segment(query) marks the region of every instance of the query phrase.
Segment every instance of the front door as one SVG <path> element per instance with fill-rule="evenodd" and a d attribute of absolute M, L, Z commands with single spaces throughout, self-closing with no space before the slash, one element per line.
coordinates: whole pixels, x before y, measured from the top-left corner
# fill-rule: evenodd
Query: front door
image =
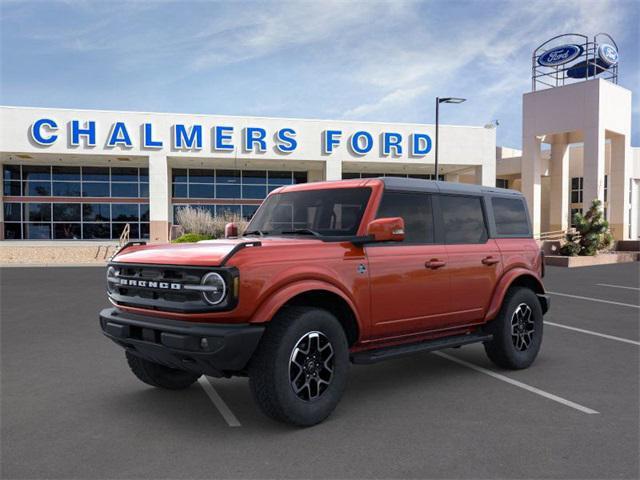
<path fill-rule="evenodd" d="M 371 296 L 371 330 L 373 339 L 390 338 L 399 338 L 437 328 L 448 316 L 450 308 L 448 256 L 445 245 L 435 243 L 434 221 L 431 195 L 426 193 L 385 191 L 376 218 L 403 217 L 405 224 L 405 240 L 401 242 L 390 242 L 382 244 L 369 244 L 366 249 L 369 265 Z"/>

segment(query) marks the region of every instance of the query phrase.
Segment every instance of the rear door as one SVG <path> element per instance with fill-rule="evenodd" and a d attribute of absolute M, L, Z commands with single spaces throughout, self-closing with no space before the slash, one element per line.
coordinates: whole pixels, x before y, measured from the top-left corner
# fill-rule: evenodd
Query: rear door
<path fill-rule="evenodd" d="M 448 259 L 445 245 L 436 243 L 432 198 L 431 194 L 418 192 L 385 191 L 376 218 L 403 217 L 405 224 L 405 240 L 401 242 L 391 242 L 366 245 L 366 252 L 369 262 L 371 297 L 371 318 L 372 336 L 377 339 L 407 336 L 436 328 L 448 314 L 450 308 Z"/>
<path fill-rule="evenodd" d="M 442 226 L 448 259 L 451 286 L 452 310 L 451 326 L 472 323 L 482 320 L 489 305 L 495 287 L 503 269 L 500 251 L 494 239 L 489 238 L 483 196 L 441 194 L 438 198 Z"/>

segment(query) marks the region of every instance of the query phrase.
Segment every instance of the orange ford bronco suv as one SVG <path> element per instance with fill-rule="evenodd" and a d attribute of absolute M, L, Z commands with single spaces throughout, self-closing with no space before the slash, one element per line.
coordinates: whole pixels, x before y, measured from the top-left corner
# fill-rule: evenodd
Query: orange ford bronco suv
<path fill-rule="evenodd" d="M 281 187 L 271 193 L 257 211 L 242 236 L 190 244 L 158 245 L 128 244 L 115 255 L 107 269 L 107 291 L 113 307 L 99 313 L 103 333 L 125 349 L 129 367 L 140 380 L 152 386 L 170 389 L 187 388 L 203 374 L 216 377 L 248 375 L 250 388 L 260 408 L 271 418 L 305 427 L 322 421 L 334 410 L 346 386 L 349 363 L 367 364 L 410 354 L 482 342 L 489 358 L 501 368 L 522 369 L 532 364 L 541 346 L 544 314 L 550 305 L 541 280 L 544 270 L 542 254 L 532 236 L 526 205 L 520 192 L 452 183 L 393 178 L 325 182 Z"/>

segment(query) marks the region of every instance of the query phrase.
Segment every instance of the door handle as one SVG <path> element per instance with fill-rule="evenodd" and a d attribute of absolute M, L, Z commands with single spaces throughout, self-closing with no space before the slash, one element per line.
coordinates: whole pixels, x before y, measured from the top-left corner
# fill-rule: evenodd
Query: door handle
<path fill-rule="evenodd" d="M 431 269 L 435 269 L 443 267 L 446 265 L 446 262 L 438 260 L 439 259 L 432 259 L 426 262 L 425 263 L 425 267 Z"/>
<path fill-rule="evenodd" d="M 500 262 L 500 260 L 499 259 L 492 256 L 488 256 L 484 258 L 483 258 L 481 262 L 485 265 L 489 265 L 488 266 L 496 264 Z"/>

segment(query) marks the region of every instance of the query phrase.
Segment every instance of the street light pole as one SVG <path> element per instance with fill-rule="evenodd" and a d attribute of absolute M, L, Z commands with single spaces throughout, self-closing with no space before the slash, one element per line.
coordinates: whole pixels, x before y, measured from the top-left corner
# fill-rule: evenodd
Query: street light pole
<path fill-rule="evenodd" d="M 434 177 L 435 181 L 438 181 L 438 157 L 439 135 L 439 110 L 440 98 L 436 96 L 436 103 L 435 126 L 435 156 Z"/>
<path fill-rule="evenodd" d="M 434 177 L 435 181 L 438 181 L 438 171 L 439 167 L 438 160 L 439 136 L 439 107 L 440 103 L 462 103 L 467 100 L 463 98 L 453 97 L 443 97 L 445 98 L 436 97 L 435 134 L 435 154 Z"/>

